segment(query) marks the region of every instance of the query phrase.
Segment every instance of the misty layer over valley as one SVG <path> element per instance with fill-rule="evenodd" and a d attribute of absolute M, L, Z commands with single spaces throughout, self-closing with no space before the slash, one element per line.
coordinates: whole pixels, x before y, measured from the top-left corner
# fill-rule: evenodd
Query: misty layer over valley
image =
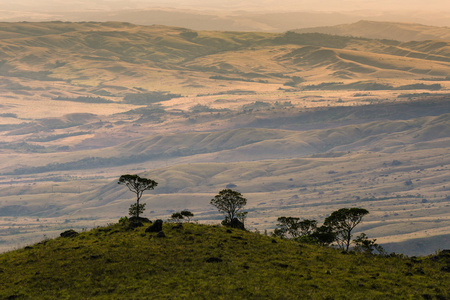
<path fill-rule="evenodd" d="M 0 5 L 0 21 L 15 22 L 69 21 L 73 22 L 90 21 L 98 21 L 105 22 L 109 21 L 126 22 L 142 25 L 156 25 L 177 26 L 196 30 L 282 32 L 294 29 L 322 26 L 333 26 L 353 23 L 363 20 L 386 22 L 401 22 L 423 24 L 431 26 L 449 26 L 450 7 L 447 1 L 441 0 L 427 1 L 386 1 L 338 0 L 316 1 L 309 0 L 295 1 L 286 0 L 280 1 L 254 1 L 250 0 L 242 1 L 161 1 L 145 0 L 127 1 L 119 0 L 69 1 L 49 0 L 39 1 L 20 0 L 12 2 L 3 1 Z"/>
<path fill-rule="evenodd" d="M 116 22 L 76 22 L 0 23 L 0 247 L 2 251 L 41 240 L 71 228 L 79 230 L 113 222 L 124 216 L 133 200 L 128 191 L 116 183 L 121 174 L 138 174 L 159 182 L 155 190 L 141 197 L 147 205 L 146 217 L 168 219 L 173 212 L 189 209 L 201 223 L 218 224 L 222 218 L 208 201 L 224 187 L 233 187 L 248 198 L 246 227 L 250 230 L 273 230 L 279 216 L 292 216 L 323 221 L 331 211 L 344 207 L 365 207 L 370 213 L 358 229 L 374 238 L 388 250 L 412 255 L 429 253 L 450 247 L 450 101 L 450 33 L 447 27 L 400 23 L 364 21 L 352 24 L 305 29 L 295 25 L 285 32 L 272 28 L 266 31 L 208 31 L 158 25 L 147 26 Z"/>

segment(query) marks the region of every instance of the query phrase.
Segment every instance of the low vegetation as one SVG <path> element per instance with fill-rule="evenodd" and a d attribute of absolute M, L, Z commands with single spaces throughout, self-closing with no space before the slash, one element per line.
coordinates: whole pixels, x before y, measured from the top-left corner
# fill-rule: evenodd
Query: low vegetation
<path fill-rule="evenodd" d="M 408 258 L 399 255 L 377 256 L 354 252 L 344 253 L 336 249 L 274 238 L 251 232 L 223 227 L 188 223 L 181 224 L 165 223 L 162 228 L 165 234 L 146 232 L 145 226 L 131 229 L 124 222 L 83 232 L 67 231 L 59 237 L 0 255 L 1 266 L 0 299 L 55 299 L 176 298 L 279 299 L 379 299 L 383 298 L 398 299 L 447 299 L 450 295 L 450 253 L 442 252 L 428 257 Z"/>

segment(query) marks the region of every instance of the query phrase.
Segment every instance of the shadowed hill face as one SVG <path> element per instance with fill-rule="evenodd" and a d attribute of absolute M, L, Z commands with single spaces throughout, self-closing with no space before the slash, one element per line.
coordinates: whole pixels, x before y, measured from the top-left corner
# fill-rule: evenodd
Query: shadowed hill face
<path fill-rule="evenodd" d="M 234 161 L 258 159 L 276 159 L 290 157 L 304 157 L 308 155 L 331 151 L 359 151 L 369 149 L 375 149 L 379 152 L 394 152 L 402 150 L 392 150 L 392 141 L 396 140 L 395 144 L 412 145 L 421 144 L 424 148 L 427 142 L 432 142 L 437 139 L 447 140 L 450 136 L 448 114 L 440 117 L 432 117 L 401 121 L 381 121 L 364 124 L 343 126 L 339 128 L 305 131 L 291 131 L 281 130 L 244 128 L 235 130 L 206 133 L 184 133 L 164 135 L 158 135 L 125 143 L 101 152 L 95 151 L 85 153 L 87 157 L 80 160 L 62 163 L 52 163 L 37 167 L 19 168 L 7 174 L 24 174 L 43 173 L 51 171 L 61 171 L 91 169 L 118 166 L 134 163 L 156 160 L 172 159 L 200 155 L 217 155 L 223 160 Z M 98 155 L 105 152 L 107 155 Z"/>

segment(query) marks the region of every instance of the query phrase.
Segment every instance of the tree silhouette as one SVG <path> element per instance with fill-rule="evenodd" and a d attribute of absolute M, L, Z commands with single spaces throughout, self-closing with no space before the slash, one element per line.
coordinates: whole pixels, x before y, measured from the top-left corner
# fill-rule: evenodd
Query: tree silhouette
<path fill-rule="evenodd" d="M 190 223 L 191 218 L 195 215 L 193 213 L 187 210 L 184 210 L 179 213 L 184 217 L 182 218 L 186 218 L 188 223 L 189 221 Z"/>
<path fill-rule="evenodd" d="M 139 202 L 141 198 L 144 191 L 147 190 L 152 190 L 156 187 L 158 183 L 150 179 L 144 178 L 139 177 L 138 175 L 133 175 L 128 174 L 122 175 L 119 179 L 118 184 L 125 184 L 129 189 L 131 191 L 136 194 L 137 199 L 134 210 L 135 211 L 137 220 L 139 220 L 139 214 L 143 212 L 144 208 L 144 205 L 140 205 Z M 131 207 L 130 210 L 131 213 Z"/>
<path fill-rule="evenodd" d="M 361 233 L 359 236 L 358 235 L 354 241 L 355 243 L 354 251 L 361 252 L 368 254 L 373 254 L 374 251 L 378 251 L 377 252 L 382 255 L 385 254 L 385 251 L 382 246 L 381 246 L 376 243 L 376 239 L 369 239 L 367 235 L 365 233 Z"/>
<path fill-rule="evenodd" d="M 300 218 L 294 217 L 284 217 L 284 216 L 277 219 L 278 223 L 277 226 L 281 227 L 274 230 L 274 235 L 283 238 L 289 237 L 296 238 L 305 236 L 309 236 L 316 230 L 317 226 L 317 220 L 312 220 L 306 219 L 300 222 Z"/>
<path fill-rule="evenodd" d="M 335 211 L 328 217 L 324 220 L 324 225 L 331 227 L 336 234 L 336 241 L 341 248 L 348 251 L 351 241 L 351 232 L 361 221 L 363 217 L 369 213 L 366 209 L 360 208 L 342 208 L 336 211 Z"/>
<path fill-rule="evenodd" d="M 291 236 L 291 237 L 295 238 L 299 236 L 298 230 L 299 226 L 299 220 L 301 219 L 294 217 L 286 217 L 282 216 L 277 219 L 278 223 L 277 226 L 281 227 L 280 228 L 276 228 L 273 235 L 283 238 L 287 237 L 287 235 Z"/>
<path fill-rule="evenodd" d="M 225 189 L 221 191 L 211 200 L 210 204 L 216 207 L 221 213 L 225 214 L 225 220 L 228 220 L 230 223 L 234 219 L 238 217 L 238 212 L 247 204 L 247 199 L 243 197 L 241 193 L 234 191 L 230 189 Z"/>
<path fill-rule="evenodd" d="M 171 219 L 178 223 L 183 219 L 184 219 L 184 217 L 180 212 L 176 212 L 171 215 Z"/>

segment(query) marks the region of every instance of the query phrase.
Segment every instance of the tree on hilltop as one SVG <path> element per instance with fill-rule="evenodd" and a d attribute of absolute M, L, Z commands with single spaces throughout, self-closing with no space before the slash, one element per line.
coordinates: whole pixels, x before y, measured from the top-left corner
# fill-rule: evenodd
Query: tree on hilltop
<path fill-rule="evenodd" d="M 286 238 L 288 234 L 290 237 L 295 238 L 299 236 L 298 232 L 299 224 L 298 224 L 300 219 L 295 217 L 286 217 L 282 216 L 277 219 L 278 222 L 277 226 L 281 227 L 274 230 L 274 235 L 282 238 Z"/>
<path fill-rule="evenodd" d="M 294 217 L 280 217 L 277 219 L 278 223 L 277 226 L 281 227 L 274 230 L 274 235 L 284 238 L 288 236 L 295 238 L 306 236 L 310 236 L 317 228 L 317 220 L 312 220 L 306 219 L 300 222 L 300 218 Z"/>
<path fill-rule="evenodd" d="M 385 254 L 385 251 L 383 247 L 376 243 L 376 239 L 369 239 L 367 235 L 365 233 L 361 233 L 359 236 L 358 235 L 354 241 L 355 243 L 354 251 L 360 252 L 368 254 L 373 254 L 375 250 L 376 251 L 381 255 Z"/>
<path fill-rule="evenodd" d="M 122 175 L 119 179 L 118 184 L 123 184 L 127 186 L 129 190 L 136 194 L 137 199 L 136 204 L 132 204 L 129 211 L 131 215 L 136 217 L 139 222 L 139 216 L 145 209 L 145 204 L 140 204 L 139 202 L 142 196 L 144 191 L 148 190 L 152 190 L 156 187 L 158 183 L 156 181 L 138 176 L 139 175 L 133 175 L 128 174 Z"/>
<path fill-rule="evenodd" d="M 182 217 L 187 219 L 187 222 L 190 222 L 191 218 L 195 215 L 193 213 L 187 210 L 184 210 L 180 212 L 181 216 L 184 216 Z"/>
<path fill-rule="evenodd" d="M 192 220 L 191 219 L 194 215 L 193 213 L 187 210 L 184 210 L 180 212 L 176 212 L 171 215 L 171 220 L 172 220 L 178 223 L 181 222 L 186 219 L 188 223 Z"/>
<path fill-rule="evenodd" d="M 239 213 L 247 203 L 247 199 L 243 197 L 241 193 L 230 189 L 224 189 L 210 201 L 210 204 L 216 207 L 221 213 L 225 214 L 225 218 L 223 222 L 224 225 L 233 224 L 237 221 L 243 225 L 243 224 L 238 218 L 244 216 Z"/>
<path fill-rule="evenodd" d="M 176 212 L 171 215 L 171 220 L 172 220 L 178 223 L 181 222 L 182 219 L 184 219 L 184 217 L 180 212 Z"/>
<path fill-rule="evenodd" d="M 341 248 L 348 251 L 351 241 L 351 233 L 354 228 L 360 223 L 363 217 L 369 213 L 366 209 L 360 208 L 342 208 L 336 211 L 335 211 L 328 217 L 324 220 L 324 225 L 331 227 L 336 234 L 336 241 Z"/>

